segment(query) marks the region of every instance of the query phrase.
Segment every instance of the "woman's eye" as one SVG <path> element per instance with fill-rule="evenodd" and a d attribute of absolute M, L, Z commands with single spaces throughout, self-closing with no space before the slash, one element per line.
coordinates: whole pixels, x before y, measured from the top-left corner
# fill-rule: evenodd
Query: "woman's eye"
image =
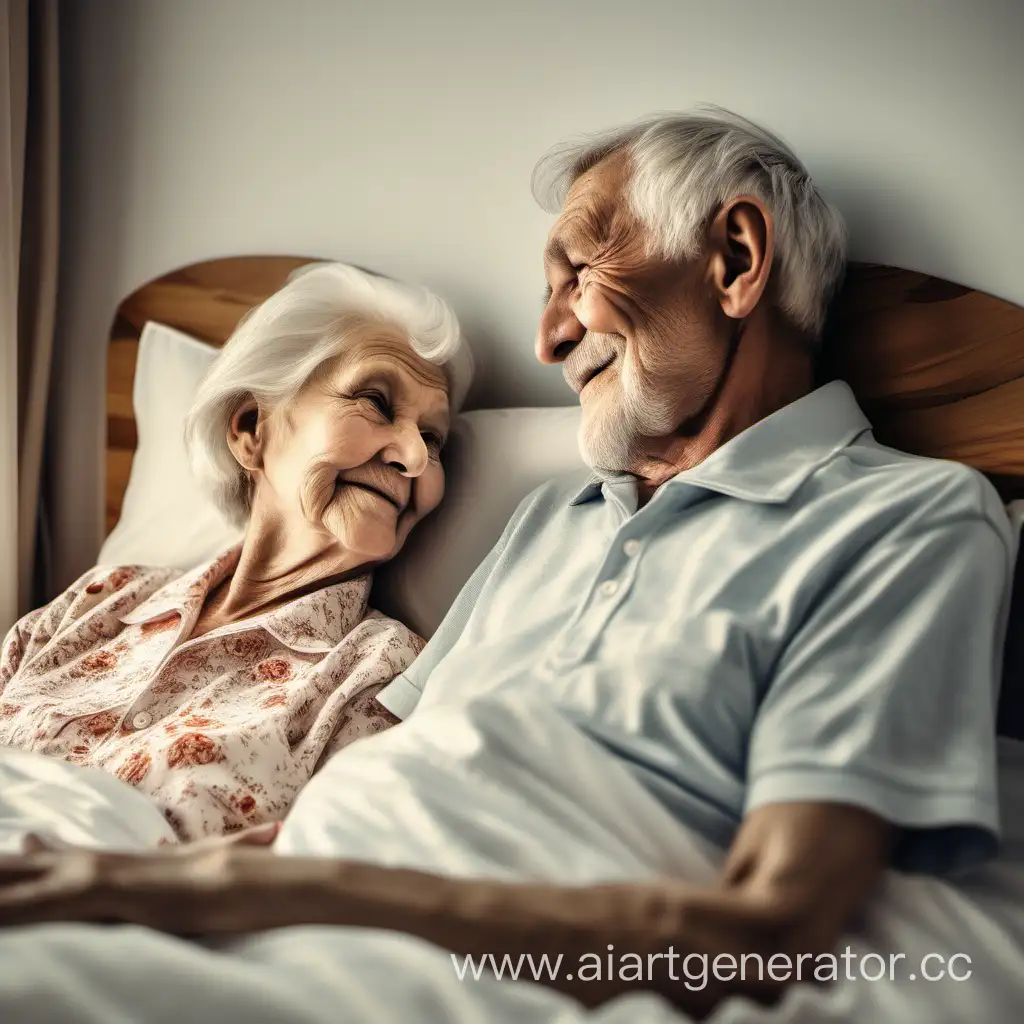
<path fill-rule="evenodd" d="M 438 435 L 430 433 L 422 433 L 421 437 L 432 457 L 439 457 L 443 445 L 443 441 Z"/>
<path fill-rule="evenodd" d="M 384 395 L 378 392 L 371 392 L 360 396 L 364 399 L 372 403 L 379 412 L 386 417 L 390 418 L 391 414 L 391 410 L 390 405 Z"/>

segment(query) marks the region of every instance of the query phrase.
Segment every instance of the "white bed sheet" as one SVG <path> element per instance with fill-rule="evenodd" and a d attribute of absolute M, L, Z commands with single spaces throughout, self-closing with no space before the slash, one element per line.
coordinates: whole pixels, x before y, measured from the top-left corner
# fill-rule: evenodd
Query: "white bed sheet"
<path fill-rule="evenodd" d="M 278 840 L 277 852 L 359 858 L 459 875 L 580 882 L 668 875 L 705 882 L 715 870 L 721 855 L 678 825 L 616 761 L 548 708 L 492 700 L 469 709 L 425 708 L 401 727 L 353 745 L 330 762 L 301 795 Z M 592 1011 L 541 986 L 484 980 L 460 982 L 448 954 L 416 939 L 377 931 L 316 927 L 290 928 L 227 942 L 189 943 L 135 928 L 53 925 L 0 932 L 0 1020 L 74 1022 L 215 1020 L 261 1024 L 281 1021 L 452 1024 L 591 1021 L 606 1024 L 682 1023 L 688 1019 L 654 996 L 630 995 Z M 859 928 L 841 941 L 854 954 L 903 952 L 906 964 L 918 964 L 927 953 L 970 956 L 970 981 L 842 981 L 830 987 L 794 986 L 774 1011 L 732 999 L 712 1016 L 713 1024 L 956 1021 L 1006 1022 L 1016 1019 L 1024 985 L 1024 745 L 1003 740 L 1000 751 L 1006 845 L 1002 859 L 952 884 L 890 872 Z M 0 750 L 0 845 L 15 847 L 27 829 L 66 842 L 95 824 L 94 844 L 130 848 L 148 845 L 156 816 L 123 793 L 70 766 L 40 759 L 35 779 L 31 756 Z M 61 824 L 62 811 L 33 814 L 31 808 L 81 806 L 84 796 L 92 810 L 70 830 Z"/>

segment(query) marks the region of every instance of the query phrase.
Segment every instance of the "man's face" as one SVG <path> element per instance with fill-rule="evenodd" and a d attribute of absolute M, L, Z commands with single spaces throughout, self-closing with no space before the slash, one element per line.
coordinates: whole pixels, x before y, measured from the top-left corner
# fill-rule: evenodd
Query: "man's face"
<path fill-rule="evenodd" d="M 630 211 L 626 194 L 628 167 L 625 157 L 617 153 L 601 162 L 574 182 L 562 212 L 549 236 L 544 262 L 549 294 L 539 328 L 535 351 L 543 363 L 562 363 L 566 382 L 578 393 L 583 412 L 581 447 L 585 460 L 597 469 L 632 472 L 643 462 L 651 440 L 685 432 L 711 401 L 728 361 L 729 328 L 706 277 L 706 262 L 700 258 L 690 263 L 651 257 L 646 250 L 647 232 Z"/>

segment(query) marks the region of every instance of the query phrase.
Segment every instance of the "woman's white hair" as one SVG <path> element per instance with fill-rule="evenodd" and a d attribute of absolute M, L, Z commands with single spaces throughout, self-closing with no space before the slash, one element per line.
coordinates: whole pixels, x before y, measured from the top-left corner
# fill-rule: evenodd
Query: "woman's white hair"
<path fill-rule="evenodd" d="M 230 422 L 241 405 L 251 398 L 270 409 L 292 400 L 324 364 L 341 354 L 357 329 L 368 322 L 392 325 L 404 332 L 412 349 L 427 361 L 443 367 L 448 381 L 452 412 L 460 410 L 472 380 L 474 363 L 454 312 L 444 300 L 426 288 L 406 284 L 340 263 L 315 263 L 296 270 L 285 286 L 244 316 L 202 380 L 186 421 L 185 440 L 192 469 L 230 521 L 243 526 L 252 507 L 249 472 L 239 465 L 227 444 Z"/>
<path fill-rule="evenodd" d="M 775 232 L 775 267 L 780 308 L 797 327 L 819 338 L 829 302 L 841 282 L 846 262 L 846 228 L 840 212 L 822 197 L 801 161 L 778 137 L 745 118 L 718 107 L 706 106 L 691 112 L 654 118 L 612 130 L 579 143 L 555 147 L 534 167 L 533 194 L 547 212 L 560 212 L 573 181 L 608 155 L 625 150 L 630 158 L 629 206 L 650 232 L 649 254 L 653 257 L 697 259 L 708 223 L 722 203 L 745 193 L 762 200 L 773 216 Z"/>

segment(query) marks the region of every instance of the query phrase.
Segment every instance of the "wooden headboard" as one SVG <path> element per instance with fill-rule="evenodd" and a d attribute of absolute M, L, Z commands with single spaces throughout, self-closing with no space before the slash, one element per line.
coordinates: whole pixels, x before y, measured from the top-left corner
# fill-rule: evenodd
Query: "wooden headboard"
<path fill-rule="evenodd" d="M 826 371 L 849 382 L 881 442 L 911 453 L 963 462 L 987 474 L 1005 499 L 1024 497 L 1024 308 L 974 290 L 919 273 L 874 265 L 853 265 L 831 313 L 825 339 Z"/>
<path fill-rule="evenodd" d="M 312 261 L 309 257 L 271 256 L 244 256 L 205 261 L 187 266 L 147 283 L 127 297 L 117 310 L 110 337 L 107 377 L 106 515 L 106 534 L 110 533 L 119 518 L 137 440 L 132 398 L 139 339 L 146 321 L 161 322 L 217 347 L 224 345 L 241 317 L 284 284 L 293 270 Z"/>
<path fill-rule="evenodd" d="M 881 442 L 910 452 L 965 462 L 988 474 L 1005 497 L 1024 497 L 1024 308 L 920 273 L 875 265 L 853 264 L 832 312 L 825 345 L 827 374 L 849 381 Z M 195 263 L 148 283 L 127 297 L 117 311 L 110 339 L 107 394 L 106 527 L 108 534 L 118 520 L 136 445 L 132 392 L 139 336 L 147 320 L 162 322 L 218 347 L 224 343 L 243 314 L 282 286 L 292 270 L 311 261 L 310 257 L 244 256 Z"/>

